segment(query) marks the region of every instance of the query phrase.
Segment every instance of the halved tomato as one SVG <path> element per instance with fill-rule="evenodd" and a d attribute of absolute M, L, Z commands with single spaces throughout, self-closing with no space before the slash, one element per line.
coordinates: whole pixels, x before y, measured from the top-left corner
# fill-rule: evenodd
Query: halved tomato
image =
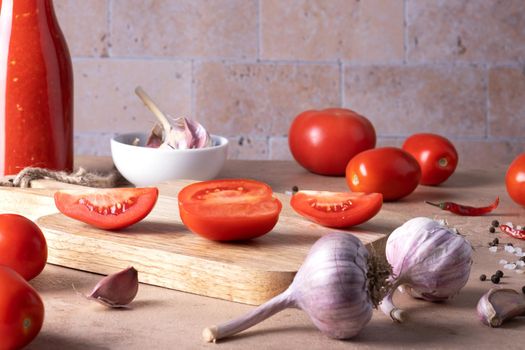
<path fill-rule="evenodd" d="M 366 222 L 376 215 L 381 209 L 383 201 L 383 196 L 379 193 L 372 193 L 368 194 L 356 192 L 340 192 L 318 191 L 300 191 L 291 197 L 290 203 L 293 209 L 301 215 L 321 225 L 334 228 L 341 228 L 354 226 Z"/>
<path fill-rule="evenodd" d="M 273 192 L 267 184 L 253 180 L 239 179 L 227 179 L 225 180 L 214 180 L 195 183 L 187 186 L 179 192 L 178 199 L 180 215 L 184 224 L 193 232 L 211 240 L 224 241 L 245 240 L 255 238 L 265 234 L 273 228 L 277 222 L 282 206 L 279 200 L 272 196 Z"/>
<path fill-rule="evenodd" d="M 112 230 L 121 229 L 136 223 L 143 219 L 151 212 L 158 198 L 158 188 L 118 188 L 116 189 L 100 189 L 84 191 L 82 190 L 66 190 L 56 192 L 54 196 L 56 207 L 65 215 L 99 228 Z"/>

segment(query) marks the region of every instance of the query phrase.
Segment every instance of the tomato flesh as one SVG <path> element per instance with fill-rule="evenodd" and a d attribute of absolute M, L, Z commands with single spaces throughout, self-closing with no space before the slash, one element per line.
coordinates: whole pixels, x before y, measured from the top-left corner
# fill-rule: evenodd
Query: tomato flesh
<path fill-rule="evenodd" d="M 379 212 L 382 206 L 382 195 L 378 193 L 364 194 L 366 193 L 339 192 L 317 191 L 300 191 L 291 197 L 290 203 L 293 209 L 301 215 L 321 225 L 334 228 L 344 228 L 358 225 L 369 220 Z"/>
<path fill-rule="evenodd" d="M 419 165 L 415 158 L 401 149 L 392 147 L 383 147 L 362 152 L 353 158 L 348 164 L 346 171 L 346 180 L 349 187 L 353 192 L 378 193 L 382 193 L 384 201 L 392 201 L 397 200 L 406 196 L 413 192 L 418 185 L 421 177 L 421 170 Z"/>
<path fill-rule="evenodd" d="M 47 261 L 47 244 L 44 235 L 38 226 L 30 220 L 20 215 L 12 214 L 0 214 L 0 264 L 8 266 L 18 273 L 28 281 L 39 275 L 44 268 Z"/>
<path fill-rule="evenodd" d="M 0 265 L 0 350 L 5 350 L 20 349 L 29 344 L 37 335 L 40 331 L 44 320 L 44 305 L 40 297 L 34 288 L 12 269 L 6 266 Z"/>
<path fill-rule="evenodd" d="M 118 188 L 116 189 L 101 189 L 85 191 L 78 190 L 68 191 L 60 191 L 56 192 L 54 197 L 57 208 L 64 214 L 72 218 L 102 229 L 115 230 L 127 227 L 138 222 L 147 216 L 153 208 L 158 198 L 158 188 Z"/>
<path fill-rule="evenodd" d="M 523 153 L 515 158 L 508 168 L 505 179 L 506 187 L 508 193 L 512 200 L 516 203 L 522 206 L 525 206 L 525 153 Z"/>
<path fill-rule="evenodd" d="M 181 220 L 191 231 L 208 239 L 219 241 L 231 241 L 252 239 L 268 233 L 274 227 L 277 222 L 282 206 L 279 200 L 273 197 L 271 188 L 266 184 L 252 180 L 240 179 L 206 181 L 192 184 L 179 191 L 178 197 Z"/>
<path fill-rule="evenodd" d="M 427 133 L 415 134 L 406 139 L 402 147 L 407 152 L 411 154 L 418 162 L 421 168 L 422 174 L 420 183 L 424 185 L 438 185 L 447 180 L 454 172 L 458 163 L 458 154 L 453 144 L 447 139 L 439 135 Z"/>

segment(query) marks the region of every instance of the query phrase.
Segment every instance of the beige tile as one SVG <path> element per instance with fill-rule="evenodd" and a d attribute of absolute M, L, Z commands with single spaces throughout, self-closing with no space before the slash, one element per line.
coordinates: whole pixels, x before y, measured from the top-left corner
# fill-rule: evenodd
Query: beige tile
<path fill-rule="evenodd" d="M 459 157 L 458 167 L 477 167 L 475 168 L 491 167 L 499 165 L 508 166 L 514 159 L 518 155 L 525 152 L 525 141 L 518 142 L 510 140 L 490 140 L 474 141 L 453 139 L 452 141 L 456 147 Z"/>
<path fill-rule="evenodd" d="M 244 135 L 253 136 L 283 136 L 287 134 L 291 122 L 296 115 L 307 109 L 340 105 L 339 80 L 339 71 L 337 65 L 291 64 L 244 64 L 222 63 L 202 63 L 195 67 L 195 102 L 198 118 L 214 133 L 230 136 Z"/>
<path fill-rule="evenodd" d="M 231 159 L 259 160 L 263 160 L 268 159 L 268 142 L 266 138 L 256 138 L 241 136 L 229 138 L 228 153 L 228 158 Z"/>
<path fill-rule="evenodd" d="M 70 0 L 55 0 L 54 3 L 57 16 L 62 30 L 65 36 L 72 56 L 107 56 L 109 35 L 108 22 L 108 0 L 90 0 L 86 1 Z"/>
<path fill-rule="evenodd" d="M 257 53 L 257 2 L 253 0 L 225 0 L 217 1 L 195 0 L 114 0 L 112 11 L 112 25 L 111 32 L 112 54 L 116 56 L 151 56 L 202 57 L 255 58 Z"/>
<path fill-rule="evenodd" d="M 525 56 L 525 6 L 524 0 L 486 1 L 445 0 L 435 1 L 407 0 L 408 39 L 407 40 L 409 61 L 427 62 L 438 61 L 508 62 L 517 61 L 522 61 Z"/>
<path fill-rule="evenodd" d="M 75 155 L 111 156 L 110 142 L 111 138 L 116 135 L 113 133 L 99 132 L 76 132 L 74 136 L 74 151 Z"/>
<path fill-rule="evenodd" d="M 486 106 L 484 72 L 481 68 L 459 67 L 386 67 L 346 67 L 345 72 L 345 105 L 368 117 L 374 125 L 379 136 L 400 136 L 422 131 L 441 133 L 446 135 L 469 136 L 484 136 L 486 131 Z"/>
<path fill-rule="evenodd" d="M 329 1 L 321 0 L 261 0 L 261 57 L 269 59 L 332 60 L 336 59 L 366 62 L 395 62 L 402 61 L 404 54 L 404 29 L 403 0 L 374 0 L 358 1 L 336 0 Z"/>
<path fill-rule="evenodd" d="M 74 61 L 75 85 L 75 130 L 79 132 L 86 131 L 120 132 L 139 131 L 149 131 L 155 120 L 154 116 L 142 103 L 134 93 L 135 86 L 141 85 L 158 104 L 163 111 L 174 116 L 185 115 L 190 115 L 191 105 L 191 63 L 173 61 L 151 60 L 146 61 L 134 60 L 90 59 L 83 59 Z"/>
<path fill-rule="evenodd" d="M 292 160 L 294 159 L 290 151 L 287 137 L 273 137 L 268 141 L 270 141 L 269 148 L 269 158 L 272 160 Z"/>
<path fill-rule="evenodd" d="M 511 136 L 525 138 L 525 69 L 511 68 L 495 68 L 490 70 L 489 75 L 489 98 L 490 102 L 489 131 L 490 135 L 497 136 Z"/>

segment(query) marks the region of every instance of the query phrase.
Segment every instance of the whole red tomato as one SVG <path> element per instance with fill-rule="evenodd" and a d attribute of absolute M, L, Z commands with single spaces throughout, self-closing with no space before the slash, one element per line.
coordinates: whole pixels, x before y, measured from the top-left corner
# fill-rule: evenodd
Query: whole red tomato
<path fill-rule="evenodd" d="M 47 259 L 47 246 L 46 241 L 42 232 L 37 225 L 30 220 L 20 215 L 12 214 L 0 214 L 0 264 L 9 266 L 27 280 L 30 280 L 38 275 L 44 269 Z"/>
<path fill-rule="evenodd" d="M 458 162 L 458 154 L 453 144 L 447 139 L 439 135 L 428 133 L 415 134 L 406 139 L 402 147 L 407 152 L 411 154 L 418 162 L 421 168 L 422 174 L 420 183 L 424 185 L 437 185 L 443 182 L 449 178 L 455 170 Z"/>
<path fill-rule="evenodd" d="M 349 187 L 352 191 L 357 192 L 374 193 L 372 192 L 382 193 L 385 201 L 391 201 L 399 199 L 406 196 L 414 191 L 418 184 L 421 177 L 421 170 L 417 161 L 408 153 L 399 148 L 389 147 L 384 147 L 365 151 L 352 158 L 346 169 L 346 180 Z"/>
<path fill-rule="evenodd" d="M 522 153 L 511 163 L 507 171 L 506 176 L 506 188 L 509 195 L 515 202 L 525 207 L 525 153 Z"/>
<path fill-rule="evenodd" d="M 344 176 L 346 166 L 352 157 L 361 152 L 375 147 L 376 137 L 374 127 L 368 119 L 348 109 L 336 108 L 321 110 L 309 110 L 298 115 L 294 120 L 289 131 L 289 144 L 291 152 L 296 161 L 309 171 L 323 175 Z"/>
<path fill-rule="evenodd" d="M 36 290 L 17 273 L 7 266 L 0 265 L 0 350 L 7 350 L 20 349 L 30 343 L 37 335 L 42 327 L 44 316 L 44 305 Z"/>

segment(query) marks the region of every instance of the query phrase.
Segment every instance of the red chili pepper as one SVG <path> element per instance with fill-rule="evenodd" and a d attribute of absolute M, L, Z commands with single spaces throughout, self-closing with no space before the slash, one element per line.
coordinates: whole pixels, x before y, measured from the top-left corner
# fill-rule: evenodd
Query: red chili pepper
<path fill-rule="evenodd" d="M 525 240 L 525 230 L 519 230 L 514 228 L 507 225 L 500 225 L 500 230 L 505 233 L 512 237 L 520 239 Z"/>
<path fill-rule="evenodd" d="M 446 210 L 459 215 L 466 216 L 479 216 L 488 213 L 492 211 L 498 206 L 499 202 L 499 197 L 497 197 L 495 201 L 491 205 L 484 207 L 477 207 L 467 206 L 459 204 L 452 202 L 432 203 L 432 202 L 425 201 L 425 203 L 441 208 L 442 210 Z"/>

